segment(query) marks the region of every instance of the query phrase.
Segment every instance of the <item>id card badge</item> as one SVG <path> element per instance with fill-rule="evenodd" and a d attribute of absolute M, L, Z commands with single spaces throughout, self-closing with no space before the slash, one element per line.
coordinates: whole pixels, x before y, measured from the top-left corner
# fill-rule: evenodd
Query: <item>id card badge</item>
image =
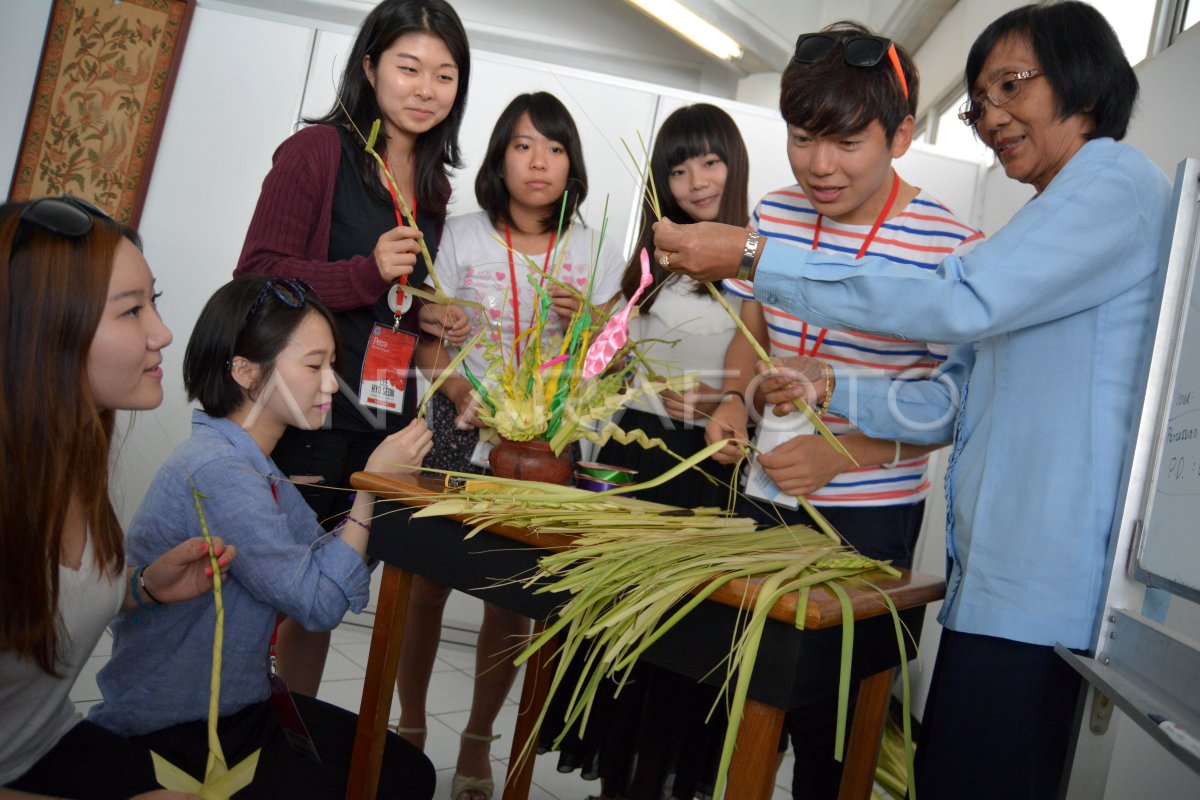
<path fill-rule="evenodd" d="M 799 435 L 807 435 L 815 432 L 815 427 L 804 414 L 797 412 L 784 417 L 777 417 L 769 413 L 762 416 L 754 445 L 762 452 L 770 452 L 780 445 Z M 782 491 L 768 476 L 755 457 L 748 475 L 745 492 L 748 496 L 769 501 L 775 504 L 792 509 L 798 508 L 799 503 L 798 499 Z"/>
<path fill-rule="evenodd" d="M 480 438 L 473 450 L 470 460 L 471 464 L 479 467 L 486 468 L 490 466 L 489 456 L 494 446 L 494 442 L 485 440 Z"/>
<path fill-rule="evenodd" d="M 284 680 L 272 671 L 269 676 L 270 688 L 270 705 L 290 747 L 297 752 L 319 763 L 321 760 L 311 736 L 299 712 Z"/>
<path fill-rule="evenodd" d="M 394 413 L 401 413 L 403 409 L 404 394 L 410 366 L 417 342 L 416 335 L 403 331 L 396 331 L 385 325 L 377 323 L 373 325 L 364 356 L 358 400 L 361 405 Z"/>

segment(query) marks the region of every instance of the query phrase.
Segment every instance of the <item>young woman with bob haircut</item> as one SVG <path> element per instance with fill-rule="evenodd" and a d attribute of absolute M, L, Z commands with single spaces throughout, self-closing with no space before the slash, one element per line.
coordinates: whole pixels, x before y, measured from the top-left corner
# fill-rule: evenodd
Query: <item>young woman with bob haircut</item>
<path fill-rule="evenodd" d="M 0 206 L 0 365 L 6 390 L 0 395 L 0 562 L 5 566 L 0 595 L 0 797 L 63 796 L 78 798 L 171 798 L 179 795 L 159 790 L 148 751 L 80 718 L 68 694 L 112 617 L 143 618 L 178 604 L 212 605 L 210 556 L 202 537 L 186 536 L 154 557 L 138 560 L 128 551 L 108 493 L 116 410 L 153 410 L 162 400 L 161 352 L 173 339 L 153 305 L 158 295 L 137 234 L 89 204 L 67 196 Z M 216 537 L 214 544 L 223 572 L 237 551 Z"/>
<path fill-rule="evenodd" d="M 592 302 L 602 304 L 618 291 L 621 267 L 619 257 L 608 243 L 597 256 L 597 241 L 578 213 L 589 189 L 579 133 L 570 113 L 559 99 L 544 91 L 519 95 L 510 102 L 496 122 L 474 185 L 481 211 L 448 220 L 435 269 L 446 292 L 490 308 L 491 323 L 504 343 L 511 343 L 531 325 L 538 299 L 532 280 L 544 286 L 552 301 L 550 318 L 542 334 L 544 343 L 561 330 L 580 306 L 576 297 L 532 271 L 527 260 L 581 292 L 594 275 Z M 517 673 L 510 654 L 516 637 L 529 633 L 529 619 L 486 603 L 476 651 L 476 677 L 470 717 L 464 728 L 452 790 L 454 800 L 488 800 L 494 791 L 489 753 L 493 725 Z M 421 744 L 426 733 L 425 702 L 449 589 L 415 576 L 397 680 L 401 711 L 398 732 Z M 435 440 L 434 456 L 427 466 L 460 471 L 479 471 L 470 463 L 479 438 L 471 385 L 462 374 L 449 377 L 429 404 L 429 414 Z M 426 305 L 421 311 L 424 328 L 440 335 L 421 344 L 417 360 L 428 375 L 438 375 L 451 359 L 440 342 L 458 345 L 482 327 L 459 307 Z M 466 355 L 465 365 L 478 377 L 487 373 L 482 345 Z M 561 213 L 564 231 L 557 231 Z"/>
<path fill-rule="evenodd" d="M 415 419 L 417 399 L 411 360 L 418 334 L 417 307 L 402 285 L 424 283 L 426 268 L 419 251 L 422 240 L 435 259 L 450 196 L 449 169 L 462 166 L 458 139 L 468 91 L 470 55 L 466 34 L 454 9 L 444 0 L 383 0 L 364 19 L 348 57 L 333 107 L 280 145 L 264 184 L 234 275 L 258 274 L 305 280 L 333 313 L 344 348 L 338 367 L 341 389 L 334 395 L 332 425 L 316 430 L 289 429 L 273 455 L 283 472 L 302 483 L 301 493 L 320 519 L 331 525 L 349 508 L 343 489 L 382 440 Z M 280 669 L 295 691 L 313 696 L 317 693 L 328 647 L 328 634 L 311 634 L 288 622 L 280 630 Z M 415 229 L 404 218 L 378 163 L 364 151 L 365 139 L 377 119 L 382 122 L 374 149 L 385 159 L 403 198 L 415 215 Z"/>
<path fill-rule="evenodd" d="M 332 369 L 338 352 L 333 316 L 304 282 L 252 276 L 230 282 L 215 293 L 202 311 L 184 356 L 184 383 L 190 400 L 198 400 L 204 410 L 193 410 L 192 436 L 174 451 L 156 475 L 130 525 L 128 544 L 131 557 L 148 559 L 201 530 L 200 504 L 207 528 L 239 547 L 241 556 L 223 587 L 225 617 L 218 731 L 229 765 L 262 748 L 254 780 L 238 797 L 343 797 L 358 717 L 328 703 L 299 694 L 293 700 L 320 761 L 292 747 L 286 687 L 271 675 L 272 635 L 280 614 L 315 632 L 334 628 L 349 609 L 359 613 L 368 600 L 370 578 L 365 552 L 375 497 L 360 492 L 332 534 L 326 534 L 303 498 L 271 460 L 271 451 L 289 425 L 313 430 L 324 424 L 337 383 Z M 114 626 L 113 656 L 97 677 L 104 699 L 90 711 L 89 720 L 155 751 L 192 775 L 203 775 L 207 753 L 209 685 L 215 619 L 212 604 L 192 600 Z M 387 737 L 380 797 L 429 798 L 434 788 L 433 769 L 426 758 L 397 736 Z M 377 473 L 415 470 L 430 446 L 430 435 L 419 420 L 381 442 L 366 463 Z"/>
<path fill-rule="evenodd" d="M 916 787 L 920 798 L 1038 798 L 1059 796 L 1075 728 L 1081 678 L 1053 651 L 1057 642 L 1079 651 L 1093 646 L 1109 543 L 1126 457 L 1134 439 L 1164 265 L 1157 252 L 1171 197 L 1167 176 L 1134 147 L 1123 143 L 1139 85 L 1115 33 L 1095 7 L 1070 1 L 1016 8 L 988 26 L 971 47 L 964 75 L 969 99 L 959 115 L 994 153 L 1008 176 L 1037 190 L 1004 227 L 965 256 L 945 257 L 935 270 L 907 271 L 882 259 L 818 253 L 770 239 L 745 259 L 756 297 L 823 325 L 839 325 L 955 344 L 944 367 L 929 381 L 866 380 L 818 357 L 788 361 L 800 378 L 765 381 L 770 404 L 802 395 L 843 415 L 856 408 L 855 423 L 869 434 L 916 443 L 953 439 L 947 480 L 949 590 L 939 619 L 944 625 L 921 730 Z M 736 273 L 748 237 L 734 228 L 659 226 L 655 244 L 674 267 L 704 279 Z"/>

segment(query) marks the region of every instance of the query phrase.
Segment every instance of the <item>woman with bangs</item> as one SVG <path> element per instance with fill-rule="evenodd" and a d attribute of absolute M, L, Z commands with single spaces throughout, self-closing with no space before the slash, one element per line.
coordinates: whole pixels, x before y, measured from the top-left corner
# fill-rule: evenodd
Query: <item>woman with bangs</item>
<path fill-rule="evenodd" d="M 685 458 L 705 448 L 704 429 L 710 416 L 725 399 L 721 393 L 724 366 L 723 355 L 737 328 L 704 284 L 671 272 L 652 260 L 653 284 L 646 290 L 629 325 L 630 340 L 651 342 L 642 351 L 654 371 L 664 375 L 695 374 L 698 384 L 683 393 L 669 391 L 628 405 L 617 422 L 626 430 L 640 429 L 651 437 L 661 438 L 673 452 Z M 708 103 L 681 107 L 666 118 L 656 136 L 651 153 L 650 169 L 663 217 L 679 224 L 708 221 L 744 226 L 748 218 L 748 155 L 735 121 L 724 111 Z M 733 466 L 704 467 L 715 483 L 692 469 L 661 486 L 638 494 L 643 499 L 675 505 L 702 506 L 728 506 Z M 674 467 L 679 462 L 660 450 L 610 441 L 598 454 L 599 461 L 637 470 L 639 480 L 648 480 Z M 653 253 L 653 226 L 657 219 L 648 197 L 643 206 L 642 232 L 622 278 L 622 296 L 626 302 L 636 292 L 641 275 L 640 254 L 643 248 Z M 740 300 L 733 298 L 730 303 L 737 309 Z"/>
<path fill-rule="evenodd" d="M 579 769 L 583 778 L 599 778 L 602 799 L 661 797 L 670 776 L 670 797 L 691 798 L 713 780 L 726 720 L 720 708 L 708 719 L 717 696 L 714 689 L 649 664 L 637 664 L 634 675 L 615 698 L 604 691 L 617 689 L 611 682 L 601 686 L 584 735 L 569 733 L 560 743 L 559 772 Z M 666 375 L 693 374 L 698 382 L 691 388 L 629 403 L 615 420 L 625 430 L 640 429 L 649 436 L 662 439 L 676 455 L 687 458 L 705 447 L 704 430 L 709 416 L 721 402 L 725 350 L 737 328 L 706 286 L 651 262 L 652 281 L 629 324 L 630 339 L 645 342 L 642 354 L 655 372 Z M 736 122 L 724 111 L 707 103 L 679 107 L 664 120 L 651 149 L 650 172 L 663 217 L 682 224 L 708 220 L 743 226 L 748 220 L 748 154 Z M 703 472 L 690 469 L 663 485 L 636 494 L 641 499 L 681 506 L 728 506 L 732 492 L 733 466 L 708 464 Z M 679 461 L 661 450 L 609 441 L 597 456 L 599 461 L 637 471 L 639 481 L 649 480 L 676 466 Z M 628 302 L 638 288 L 641 275 L 640 253 L 643 247 L 653 251 L 653 225 L 658 221 L 646 188 L 641 235 L 623 274 L 620 301 Z M 553 722 L 564 717 L 568 692 L 554 697 L 541 733 L 542 745 L 548 749 L 559 735 Z M 741 301 L 731 297 L 729 303 L 736 309 Z"/>
<path fill-rule="evenodd" d="M 548 273 L 580 293 L 591 283 L 593 304 L 602 304 L 616 293 L 620 279 L 620 261 L 608 242 L 597 254 L 597 241 L 579 213 L 589 190 L 579 133 L 570 113 L 559 99 L 545 91 L 516 96 L 495 123 L 474 187 L 481 211 L 448 220 L 435 269 L 446 292 L 485 307 L 490 334 L 507 348 L 531 327 L 539 300 L 536 285 L 543 287 L 552 300 L 542 343 L 560 334 L 580 306 L 575 295 L 542 277 Z M 453 800 L 488 800 L 494 791 L 489 754 L 493 725 L 518 672 L 512 661 L 512 643 L 529 632 L 530 620 L 486 602 L 476 650 L 476 669 L 470 716 L 463 730 L 451 793 Z M 427 732 L 425 704 L 449 588 L 414 575 L 397 680 L 401 711 L 397 732 L 422 746 Z M 448 377 L 428 405 L 435 446 L 425 466 L 458 471 L 479 471 L 487 456 L 480 446 L 475 396 L 468 378 L 458 374 Z M 434 380 L 452 359 L 445 345 L 459 346 L 486 324 L 457 306 L 427 305 L 421 309 L 422 328 L 439 334 L 418 347 L 418 364 Z M 466 355 L 464 365 L 482 380 L 488 370 L 482 342 Z"/>
<path fill-rule="evenodd" d="M 874 254 L 918 272 L 933 269 L 944 256 L 966 254 L 982 237 L 927 192 L 904 181 L 892 165 L 911 145 L 919 85 L 916 67 L 903 49 L 856 23 L 838 22 L 817 33 L 798 36 L 795 55 L 782 76 L 780 108 L 788 127 L 787 153 L 797 183 L 766 195 L 754 210 L 750 228 L 763 237 L 810 249 L 854 255 Z M 726 354 L 724 400 L 708 425 L 707 440 L 746 440 L 749 419 L 760 419 L 756 445 L 763 451 L 749 472 L 742 512 L 768 523 L 815 525 L 793 498 L 803 496 L 822 513 L 851 546 L 867 556 L 911 568 L 926 498 L 930 490 L 928 453 L 940 447 L 869 436 L 839 416 L 820 415 L 854 460 L 849 460 L 829 446 L 800 416 L 759 418 L 764 406 L 755 375 L 756 356 L 745 338 L 734 337 Z M 772 357 L 815 356 L 864 376 L 929 375 L 945 361 L 945 345 L 865 334 L 811 322 L 754 299 L 753 285 L 739 279 L 724 284 L 742 300 L 742 319 Z M 785 724 L 796 752 L 794 798 L 834 798 L 837 794 L 842 766 L 832 758 L 836 721 L 836 696 L 789 713 Z M 713 458 L 728 464 L 743 457 L 739 445 L 729 444 Z"/>

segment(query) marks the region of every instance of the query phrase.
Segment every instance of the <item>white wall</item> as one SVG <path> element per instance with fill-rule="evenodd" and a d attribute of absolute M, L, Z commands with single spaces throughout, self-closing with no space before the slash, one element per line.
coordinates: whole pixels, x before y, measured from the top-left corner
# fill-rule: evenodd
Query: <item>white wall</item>
<path fill-rule="evenodd" d="M 913 56 L 921 77 L 922 111 L 926 105 L 939 99 L 951 90 L 961 87 L 963 72 L 971 45 L 986 26 L 1007 11 L 1026 4 L 1026 0 L 958 0 Z"/>
<path fill-rule="evenodd" d="M 22 3 L 7 5 L 4 10 L 4 24 L 0 29 L 0 52 L 2 56 L 4 80 L 0 81 L 0 107 L 6 111 L 0 117 L 0 187 L 8 193 L 34 86 L 52 0 L 26 0 Z"/>

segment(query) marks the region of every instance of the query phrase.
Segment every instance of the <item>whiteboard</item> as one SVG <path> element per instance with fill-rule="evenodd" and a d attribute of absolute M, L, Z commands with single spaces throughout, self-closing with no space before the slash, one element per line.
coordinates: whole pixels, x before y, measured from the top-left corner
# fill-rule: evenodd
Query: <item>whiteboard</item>
<path fill-rule="evenodd" d="M 1159 405 L 1150 481 L 1147 485 L 1140 535 L 1136 548 L 1135 577 L 1149 585 L 1167 589 L 1179 595 L 1200 601 L 1200 288 L 1196 279 L 1200 254 L 1197 219 L 1200 213 L 1200 159 L 1189 159 L 1180 165 L 1175 188 L 1174 226 L 1169 232 L 1169 257 L 1158 337 L 1169 336 L 1172 350 L 1160 369 L 1166 369 L 1165 388 Z"/>

